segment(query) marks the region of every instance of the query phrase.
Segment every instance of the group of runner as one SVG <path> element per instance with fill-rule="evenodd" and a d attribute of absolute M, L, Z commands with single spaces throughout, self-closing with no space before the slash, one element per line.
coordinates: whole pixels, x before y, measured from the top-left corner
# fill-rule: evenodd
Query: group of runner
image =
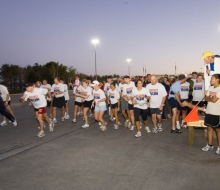
<path fill-rule="evenodd" d="M 202 75 L 193 72 L 191 76 L 183 74 L 179 75 L 176 81 L 172 83 L 166 75 L 159 83 L 156 76 L 148 74 L 146 77 L 137 77 L 133 82 L 129 75 L 122 76 L 118 81 L 113 81 L 112 76 L 107 76 L 107 81 L 104 85 L 103 91 L 100 87 L 100 82 L 96 80 L 92 81 L 89 77 L 80 81 L 77 76 L 73 86 L 74 104 L 73 123 L 77 122 L 77 116 L 82 115 L 85 123 L 81 128 L 88 128 L 89 124 L 88 113 L 90 117 L 94 114 L 94 119 L 99 122 L 101 131 L 107 131 L 107 123 L 103 117 L 107 109 L 110 116 L 110 121 L 115 121 L 114 129 L 119 129 L 119 126 L 122 125 L 122 121 L 119 121 L 118 113 L 120 109 L 124 119 L 124 127 L 132 130 L 137 129 L 137 133 L 134 137 L 141 137 L 141 129 L 142 127 L 149 133 L 163 132 L 162 119 L 172 118 L 171 134 L 182 134 L 181 127 L 186 127 L 184 120 L 189 110 L 196 106 L 200 112 L 206 112 L 205 117 L 205 124 L 208 128 L 208 144 L 201 150 L 206 151 L 213 149 L 212 140 L 212 135 L 213 129 L 217 132 L 218 146 L 216 153 L 220 155 L 220 99 L 220 89 L 219 85 L 220 76 L 214 68 L 212 64 L 218 64 L 219 58 L 210 53 L 205 52 L 202 58 L 207 64 L 204 71 L 205 81 L 208 76 L 211 82 L 211 87 L 206 85 Z M 64 83 L 64 79 L 56 77 L 52 86 L 48 84 L 46 79 L 42 80 L 42 85 L 39 81 L 35 84 L 31 83 L 25 83 L 26 91 L 21 98 L 21 102 L 27 101 L 34 106 L 36 117 L 39 123 L 39 130 L 38 137 L 45 137 L 44 126 L 44 120 L 49 124 L 49 132 L 53 132 L 55 123 L 57 123 L 56 115 L 57 107 L 61 112 L 61 118 L 62 122 L 70 118 L 68 106 L 69 96 L 68 86 Z M 1 113 L 16 126 L 17 124 L 15 117 L 10 107 L 10 97 L 6 87 L 0 85 L 1 96 L 0 101 Z M 149 128 L 147 117 L 151 116 L 153 127 Z M 1 125 L 7 125 L 5 117 Z M 48 108 L 49 117 L 48 118 L 46 107 Z M 179 120 L 181 115 L 182 121 Z"/>

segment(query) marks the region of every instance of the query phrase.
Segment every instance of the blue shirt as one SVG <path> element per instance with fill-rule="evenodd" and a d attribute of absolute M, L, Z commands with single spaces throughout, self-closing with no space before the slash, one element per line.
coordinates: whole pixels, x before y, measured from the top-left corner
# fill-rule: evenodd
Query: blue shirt
<path fill-rule="evenodd" d="M 179 92 L 180 95 L 181 87 L 180 83 L 181 82 L 177 81 L 174 83 L 173 84 L 170 88 L 170 92 L 169 95 L 168 99 L 175 97 L 174 96 L 174 94 L 170 94 L 170 93 L 174 92 L 173 93 Z"/>

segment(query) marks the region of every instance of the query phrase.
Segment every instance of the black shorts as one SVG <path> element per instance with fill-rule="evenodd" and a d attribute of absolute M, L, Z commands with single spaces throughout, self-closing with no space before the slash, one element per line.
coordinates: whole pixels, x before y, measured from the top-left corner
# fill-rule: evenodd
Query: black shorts
<path fill-rule="evenodd" d="M 142 109 L 134 107 L 134 113 L 135 121 L 139 121 L 140 120 L 139 117 L 141 114 L 143 121 L 145 121 L 147 120 L 148 110 L 146 109 Z"/>
<path fill-rule="evenodd" d="M 133 110 L 134 108 L 133 104 L 129 104 L 128 102 L 128 110 Z"/>
<path fill-rule="evenodd" d="M 220 116 L 218 115 L 205 114 L 205 116 L 204 125 L 207 126 L 214 128 L 220 128 Z"/>
<path fill-rule="evenodd" d="M 8 101 L 8 105 L 11 105 L 11 101 Z M 4 105 L 5 103 L 7 101 L 4 101 Z"/>
<path fill-rule="evenodd" d="M 75 105 L 80 106 L 78 107 L 82 107 L 83 103 L 81 102 L 79 102 L 75 101 Z"/>
<path fill-rule="evenodd" d="M 179 110 L 188 111 L 190 109 L 186 106 L 182 107 L 180 105 L 178 108 Z M 180 100 L 181 102 L 182 103 L 185 101 L 189 102 L 189 100 L 187 99 L 184 99 Z"/>
<path fill-rule="evenodd" d="M 51 107 L 51 101 L 48 101 L 47 99 L 47 106 L 45 107 Z"/>
<path fill-rule="evenodd" d="M 163 111 L 163 110 L 158 109 L 160 108 L 150 108 L 150 112 L 151 114 L 162 115 Z"/>
<path fill-rule="evenodd" d="M 91 108 L 91 107 L 93 100 L 89 101 L 84 101 L 83 105 L 84 105 L 85 108 Z"/>
<path fill-rule="evenodd" d="M 63 108 L 67 107 L 66 106 L 65 104 L 65 100 L 64 96 L 62 97 L 57 97 L 59 98 L 55 97 L 53 98 L 52 107 Z"/>
<path fill-rule="evenodd" d="M 114 103 L 116 104 L 111 104 L 111 109 L 119 108 L 118 107 L 118 103 Z"/>
<path fill-rule="evenodd" d="M 204 107 L 204 101 L 201 101 L 198 105 L 200 107 Z M 197 103 L 200 101 L 192 101 L 193 106 L 194 105 L 197 105 Z"/>
<path fill-rule="evenodd" d="M 172 97 L 168 99 L 169 103 L 170 103 L 171 109 L 176 108 L 178 108 L 179 110 L 180 106 L 177 100 Z"/>

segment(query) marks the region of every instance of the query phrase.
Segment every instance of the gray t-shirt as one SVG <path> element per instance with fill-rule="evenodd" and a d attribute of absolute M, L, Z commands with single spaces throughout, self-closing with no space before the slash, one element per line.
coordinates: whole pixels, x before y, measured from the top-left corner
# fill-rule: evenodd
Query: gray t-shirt
<path fill-rule="evenodd" d="M 219 86 L 215 88 L 213 87 L 215 86 L 211 86 L 208 91 L 206 95 L 210 97 L 211 98 L 213 98 L 215 96 L 219 98 L 217 101 L 218 102 L 212 103 L 213 102 L 208 102 L 206 112 L 208 114 L 215 115 L 219 115 L 220 117 L 220 86 Z"/>

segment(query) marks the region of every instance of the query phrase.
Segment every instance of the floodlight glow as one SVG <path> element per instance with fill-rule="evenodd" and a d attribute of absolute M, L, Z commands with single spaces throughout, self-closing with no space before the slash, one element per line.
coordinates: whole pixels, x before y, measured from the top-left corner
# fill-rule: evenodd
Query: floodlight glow
<path fill-rule="evenodd" d="M 98 44 L 99 42 L 99 40 L 97 39 L 93 39 L 91 42 L 94 44 Z"/>

